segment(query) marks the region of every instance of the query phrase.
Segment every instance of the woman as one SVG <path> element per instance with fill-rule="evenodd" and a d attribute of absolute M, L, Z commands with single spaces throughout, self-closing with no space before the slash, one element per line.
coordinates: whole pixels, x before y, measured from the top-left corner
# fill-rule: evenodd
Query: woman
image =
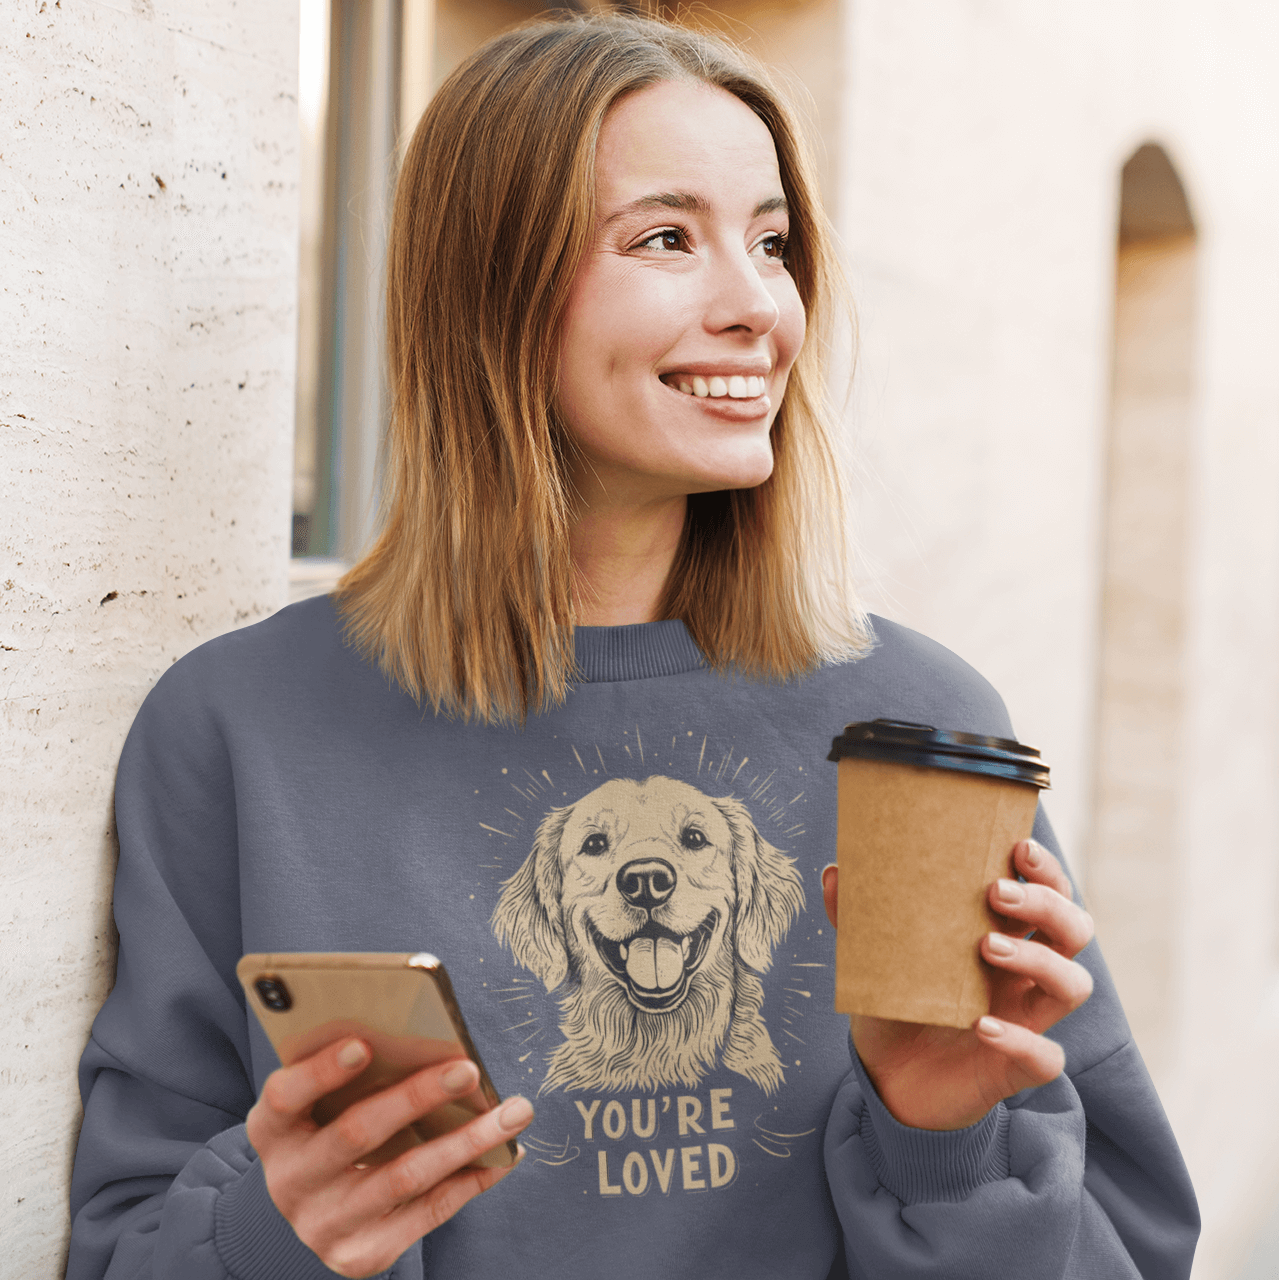
<path fill-rule="evenodd" d="M 997 976 L 994 1015 L 964 1033 L 856 1018 L 852 1037 L 832 1006 L 833 931 L 815 905 L 821 886 L 833 921 L 833 776 L 824 754 L 843 722 L 885 716 L 1010 736 L 1003 704 L 969 667 L 921 637 L 851 607 L 841 548 L 842 513 L 820 399 L 829 254 L 811 177 L 789 116 L 757 69 L 720 43 L 647 21 L 596 18 L 534 25 L 492 41 L 447 81 L 417 129 L 400 179 L 388 263 L 388 341 L 394 403 L 386 532 L 337 593 L 197 649 L 164 677 L 141 711 L 120 763 L 119 975 L 81 1067 L 87 1114 L 75 1172 L 71 1277 L 427 1276 L 1186 1276 L 1198 1222 L 1186 1172 L 1042 817 L 990 897 L 1007 926 L 981 944 Z M 408 1121 L 474 1086 L 474 1069 L 458 1061 L 426 1070 L 317 1130 L 312 1103 L 363 1069 L 367 1046 L 348 1040 L 281 1071 L 240 998 L 233 968 L 242 951 L 419 949 L 440 953 L 506 1104 L 379 1170 L 354 1164 Z M 475 1154 L 524 1131 L 525 1161 L 511 1174 L 465 1168 Z"/>

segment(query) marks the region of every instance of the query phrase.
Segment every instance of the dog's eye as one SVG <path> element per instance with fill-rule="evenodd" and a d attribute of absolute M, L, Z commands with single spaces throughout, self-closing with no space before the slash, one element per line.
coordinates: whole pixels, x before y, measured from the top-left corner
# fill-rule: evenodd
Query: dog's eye
<path fill-rule="evenodd" d="M 709 842 L 701 830 L 693 826 L 685 827 L 680 835 L 681 844 L 687 849 L 699 849 L 706 846 Z"/>
<path fill-rule="evenodd" d="M 581 847 L 580 852 L 584 854 L 596 856 L 603 854 L 608 850 L 608 838 L 601 833 L 593 833 L 586 838 Z"/>

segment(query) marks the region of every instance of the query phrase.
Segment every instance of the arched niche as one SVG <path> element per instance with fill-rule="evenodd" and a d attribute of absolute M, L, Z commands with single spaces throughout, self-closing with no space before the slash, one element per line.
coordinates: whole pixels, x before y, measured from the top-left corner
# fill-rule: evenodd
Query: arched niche
<path fill-rule="evenodd" d="M 1140 1048 L 1157 1077 L 1170 1065 L 1174 1042 L 1177 924 L 1180 898 L 1179 851 L 1187 597 L 1189 456 L 1195 381 L 1197 238 L 1195 224 L 1182 182 L 1164 147 L 1149 141 L 1129 156 L 1121 175 L 1116 258 L 1111 399 L 1106 445 L 1093 828 L 1088 861 L 1089 903 Z"/>

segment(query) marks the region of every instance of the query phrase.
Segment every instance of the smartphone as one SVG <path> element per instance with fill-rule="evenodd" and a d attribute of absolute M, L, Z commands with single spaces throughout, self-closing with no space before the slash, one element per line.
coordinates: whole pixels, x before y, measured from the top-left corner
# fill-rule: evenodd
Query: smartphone
<path fill-rule="evenodd" d="M 445 1134 L 498 1105 L 500 1099 L 470 1037 L 444 966 L 430 953 L 249 953 L 242 958 L 236 968 L 248 1002 L 285 1067 L 340 1039 L 355 1035 L 366 1042 L 373 1053 L 370 1063 L 358 1077 L 316 1103 L 312 1114 L 317 1124 L 326 1125 L 355 1102 L 401 1080 L 424 1067 L 461 1055 L 472 1059 L 479 1071 L 479 1083 L 473 1091 L 414 1121 L 360 1161 L 359 1166 L 383 1164 L 415 1146 Z M 518 1158 L 517 1142 L 510 1140 L 478 1157 L 472 1164 L 479 1167 L 507 1167 Z"/>

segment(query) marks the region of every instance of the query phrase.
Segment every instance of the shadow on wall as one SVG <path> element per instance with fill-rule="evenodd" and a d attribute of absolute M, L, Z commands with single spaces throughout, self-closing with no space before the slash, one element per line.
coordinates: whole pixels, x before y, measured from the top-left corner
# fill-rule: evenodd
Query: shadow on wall
<path fill-rule="evenodd" d="M 1187 617 L 1187 522 L 1190 434 L 1194 395 L 1197 234 L 1183 186 L 1164 148 L 1147 142 L 1123 166 L 1116 270 L 1112 388 L 1107 453 L 1094 819 L 1088 870 L 1090 906 L 1139 1046 L 1157 1084 L 1167 1075 L 1175 1041 L 1174 936 L 1181 889 L 1178 880 L 1179 803 L 1184 711 L 1184 654 Z"/>

